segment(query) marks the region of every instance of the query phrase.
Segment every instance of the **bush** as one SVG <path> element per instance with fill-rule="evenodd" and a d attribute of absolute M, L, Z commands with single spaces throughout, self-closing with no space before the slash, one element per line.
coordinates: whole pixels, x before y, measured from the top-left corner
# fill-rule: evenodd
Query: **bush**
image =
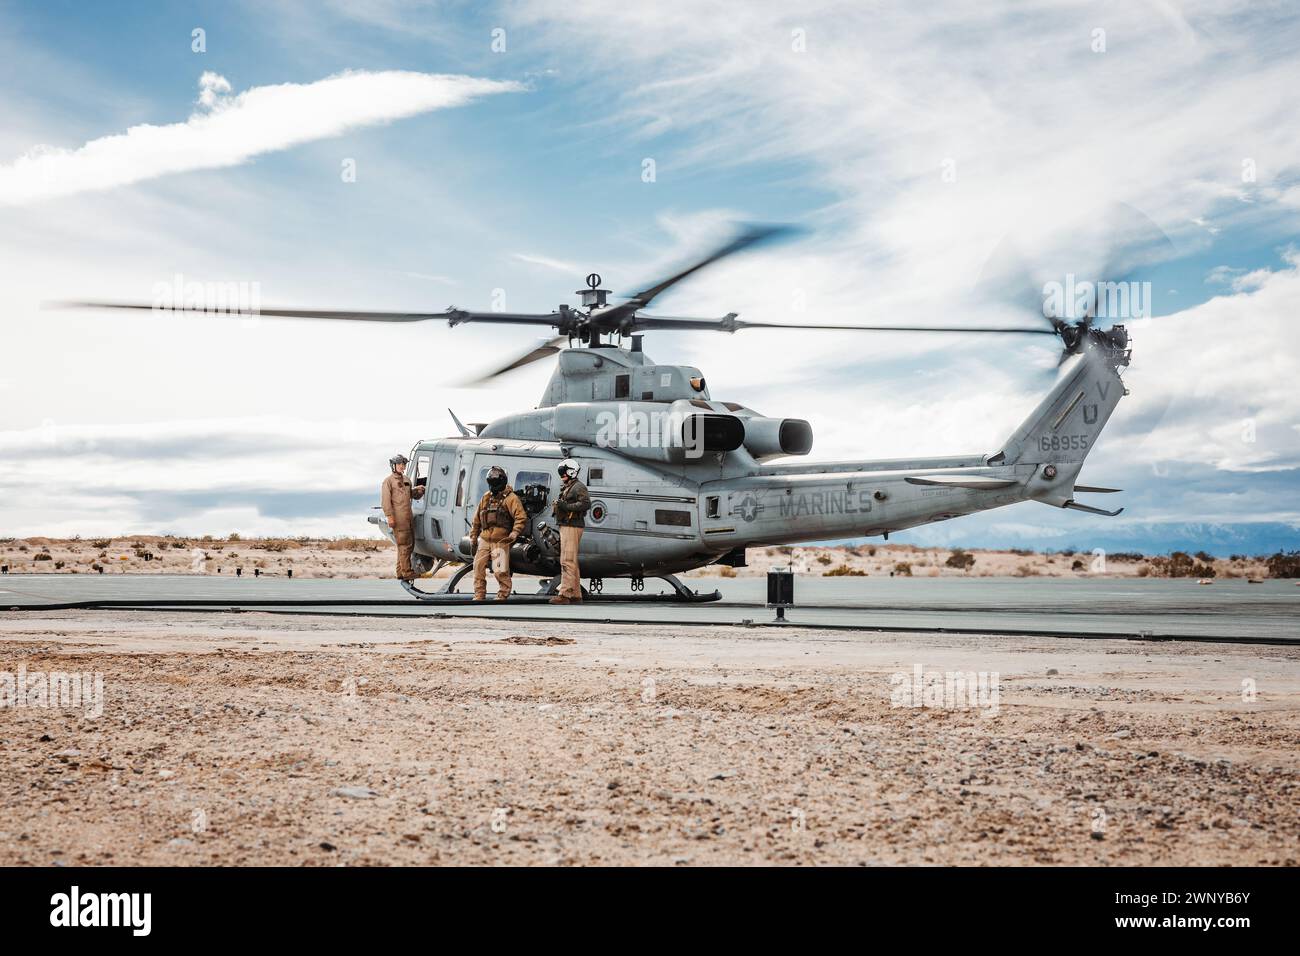
<path fill-rule="evenodd" d="M 819 564 L 824 565 L 829 565 L 832 563 L 832 559 L 829 555 L 821 554 L 816 559 Z"/>
<path fill-rule="evenodd" d="M 1026 564 L 1020 564 L 1017 568 L 1015 573 L 1017 577 L 1021 577 L 1038 576 L 1038 571 L 1030 565 Z"/>
<path fill-rule="evenodd" d="M 1203 550 L 1196 552 L 1194 556 L 1197 560 L 1207 564 L 1211 563 L 1215 560 L 1214 557 Z"/>
<path fill-rule="evenodd" d="M 946 561 L 945 566 L 965 571 L 970 569 L 974 564 L 976 559 L 973 555 L 961 549 L 954 549 Z"/>
<path fill-rule="evenodd" d="M 1112 562 L 1123 563 L 1137 563 L 1145 560 L 1145 555 L 1139 552 L 1112 552 L 1107 554 L 1107 560 Z"/>
<path fill-rule="evenodd" d="M 325 549 L 333 551 L 350 551 L 355 550 L 370 553 L 377 552 L 388 545 L 387 539 L 340 538 L 325 543 Z"/>
<path fill-rule="evenodd" d="M 1211 578 L 1216 577 L 1216 570 L 1212 565 L 1198 562 L 1185 552 L 1174 551 L 1168 557 L 1154 556 L 1149 560 L 1150 576 L 1177 578 L 1188 577 Z"/>
<path fill-rule="evenodd" d="M 40 552 L 33 556 L 33 561 L 41 562 L 46 561 L 52 561 L 52 555 L 47 552 Z"/>
<path fill-rule="evenodd" d="M 272 552 L 283 552 L 291 548 L 296 548 L 300 546 L 296 543 L 288 540 L 280 539 L 265 539 L 254 545 L 256 549 Z"/>
<path fill-rule="evenodd" d="M 897 562 L 894 568 L 894 573 L 903 576 L 912 576 L 913 568 L 911 564 L 907 562 Z"/>
<path fill-rule="evenodd" d="M 865 571 L 858 569 L 853 569 L 843 564 L 831 570 L 824 572 L 822 576 L 868 576 Z"/>
<path fill-rule="evenodd" d="M 1287 552 L 1278 552 L 1266 559 L 1266 564 L 1270 577 L 1277 578 L 1300 578 L 1300 551 L 1294 551 Z"/>
<path fill-rule="evenodd" d="M 1081 571 L 1085 569 L 1084 562 L 1080 560 L 1076 560 L 1072 562 L 1071 569 L 1073 571 Z"/>
<path fill-rule="evenodd" d="M 718 565 L 720 576 L 724 578 L 734 578 L 738 575 L 734 567 L 727 565 Z"/>

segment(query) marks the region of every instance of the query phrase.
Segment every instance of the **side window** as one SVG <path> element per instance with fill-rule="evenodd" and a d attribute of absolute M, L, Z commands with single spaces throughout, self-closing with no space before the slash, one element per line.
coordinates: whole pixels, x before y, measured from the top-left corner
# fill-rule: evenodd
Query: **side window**
<path fill-rule="evenodd" d="M 466 470 L 462 468 L 459 473 L 456 489 L 455 498 L 455 503 L 458 507 L 464 505 L 464 486 L 466 475 Z"/>
<path fill-rule="evenodd" d="M 548 472 L 532 471 L 521 471 L 517 473 L 513 486 L 516 492 L 520 491 L 525 487 L 532 484 L 541 484 L 549 490 L 551 483 L 551 474 Z"/>
<path fill-rule="evenodd" d="M 479 469 L 474 488 L 474 493 L 471 501 L 476 504 L 480 501 L 482 497 L 487 491 L 487 474 L 491 466 L 484 466 Z"/>
<path fill-rule="evenodd" d="M 615 375 L 615 388 L 614 395 L 615 399 L 626 398 L 630 395 L 630 374 Z"/>
<path fill-rule="evenodd" d="M 420 454 L 416 459 L 413 484 L 416 486 L 427 486 L 431 464 L 431 456 L 427 454 Z"/>

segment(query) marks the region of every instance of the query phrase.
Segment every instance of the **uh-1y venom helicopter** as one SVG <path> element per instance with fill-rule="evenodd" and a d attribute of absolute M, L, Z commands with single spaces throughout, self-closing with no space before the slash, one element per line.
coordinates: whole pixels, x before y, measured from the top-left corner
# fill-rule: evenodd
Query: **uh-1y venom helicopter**
<path fill-rule="evenodd" d="M 468 531 L 491 464 L 504 466 L 529 515 L 529 525 L 511 552 L 512 571 L 543 577 L 542 593 L 553 592 L 558 580 L 558 538 L 547 506 L 557 492 L 556 464 L 568 457 L 579 461 L 592 501 L 580 550 L 580 567 L 598 592 L 605 577 L 631 577 L 633 591 L 643 591 L 645 576 L 665 579 L 681 600 L 711 600 L 684 587 L 673 574 L 715 563 L 743 566 L 745 548 L 880 535 L 1028 500 L 1108 516 L 1120 514 L 1076 502 L 1079 492 L 1115 492 L 1076 483 L 1082 464 L 1126 389 L 1119 376 L 1132 354 L 1124 326 L 1093 327 L 1095 308 L 1076 323 L 1049 317 L 1047 327 L 820 325 L 740 321 L 734 313 L 715 319 L 647 315 L 642 312 L 658 295 L 712 262 L 789 231 L 787 226 L 750 226 L 708 256 L 617 304 L 610 304 L 598 274 L 589 275 L 579 308 L 562 305 L 552 313 L 473 312 L 454 308 L 432 314 L 301 309 L 258 309 L 261 316 L 399 322 L 444 319 L 452 326 L 471 322 L 556 328 L 558 336 L 489 374 L 481 382 L 558 352 L 558 365 L 536 408 L 469 429 L 452 413 L 459 436 L 418 441 L 410 452 L 413 481 L 427 490 L 415 504 L 415 570 L 424 574 L 470 557 Z M 769 417 L 738 404 L 714 399 L 699 368 L 655 363 L 642 348 L 642 332 L 664 330 L 736 331 L 749 328 L 1051 334 L 1062 339 L 1061 374 L 1052 390 L 1013 433 L 992 452 L 928 458 L 792 463 L 778 460 L 809 453 L 813 428 L 802 419 Z M 470 567 L 465 563 L 439 593 L 450 594 Z M 82 302 L 75 306 L 144 309 L 154 306 Z M 373 514 L 368 519 L 392 538 L 385 522 Z M 418 598 L 430 595 L 404 582 Z"/>

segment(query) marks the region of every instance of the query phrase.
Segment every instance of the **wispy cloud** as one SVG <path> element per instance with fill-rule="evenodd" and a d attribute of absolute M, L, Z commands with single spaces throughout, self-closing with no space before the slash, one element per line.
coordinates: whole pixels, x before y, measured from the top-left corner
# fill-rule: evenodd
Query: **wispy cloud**
<path fill-rule="evenodd" d="M 463 76 L 399 71 L 367 72 L 346 72 L 313 83 L 267 85 L 232 94 L 230 82 L 216 73 L 203 73 L 195 112 L 186 121 L 160 126 L 148 124 L 131 127 L 124 133 L 97 138 L 76 149 L 40 146 L 0 169 L 0 205 L 22 205 L 77 193 L 109 189 L 176 173 L 241 165 L 258 156 L 341 134 L 351 129 L 387 122 L 435 110 L 459 106 L 486 95 L 524 90 L 522 84 Z"/>
<path fill-rule="evenodd" d="M 581 268 L 571 263 L 548 257 L 524 253 L 514 253 L 513 257 L 517 260 L 528 264 L 540 266 L 551 270 L 573 276 L 582 272 Z"/>

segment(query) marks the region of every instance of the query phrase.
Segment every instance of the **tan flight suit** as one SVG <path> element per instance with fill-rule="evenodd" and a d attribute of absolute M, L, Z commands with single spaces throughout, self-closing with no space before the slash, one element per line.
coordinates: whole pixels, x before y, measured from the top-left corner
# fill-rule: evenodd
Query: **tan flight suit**
<path fill-rule="evenodd" d="M 505 600 L 512 592 L 512 575 L 510 569 L 510 548 L 527 525 L 527 514 L 520 500 L 508 484 L 499 495 L 490 491 L 484 494 L 476 509 L 470 532 L 474 571 L 474 598 L 483 601 L 486 597 L 486 580 L 487 567 L 490 561 L 498 587 L 497 600 Z"/>
<path fill-rule="evenodd" d="M 559 528 L 561 544 L 561 581 L 559 589 L 559 595 L 579 603 L 582 599 L 578 558 L 579 547 L 585 524 L 584 515 L 590 506 L 590 498 L 587 489 L 578 479 L 574 478 L 562 486 L 553 508 Z"/>
<path fill-rule="evenodd" d="M 413 550 L 414 529 L 411 500 L 423 498 L 425 489 L 421 487 L 412 488 L 403 476 L 393 472 L 383 482 L 381 488 L 381 501 L 383 512 L 392 526 L 398 549 L 396 577 L 403 580 L 412 580 L 415 576 L 410 561 Z"/>

